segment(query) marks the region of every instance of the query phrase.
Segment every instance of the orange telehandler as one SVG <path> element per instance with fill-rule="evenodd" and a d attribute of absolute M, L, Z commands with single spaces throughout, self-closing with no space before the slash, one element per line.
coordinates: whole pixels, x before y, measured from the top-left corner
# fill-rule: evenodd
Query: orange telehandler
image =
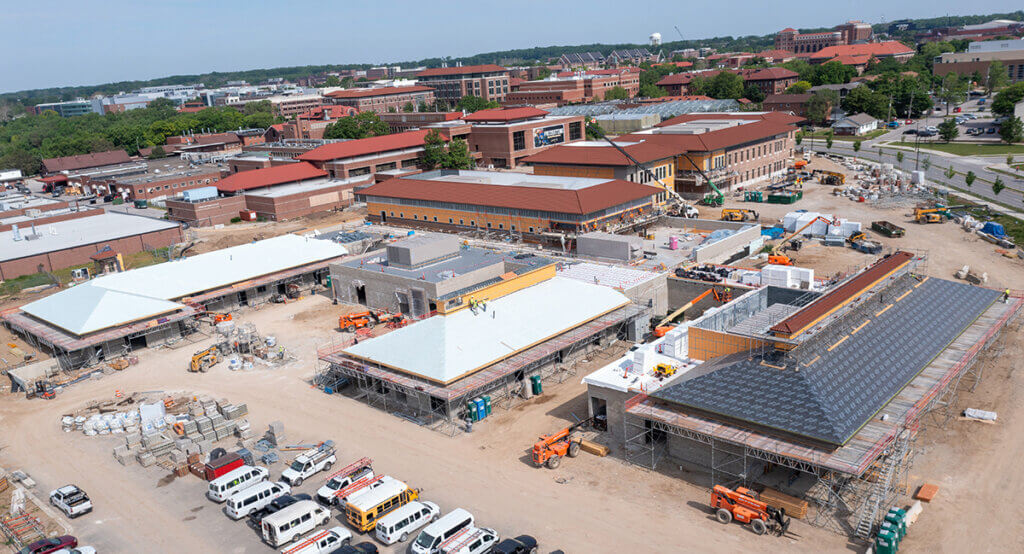
<path fill-rule="evenodd" d="M 576 457 L 580 451 L 582 437 L 572 435 L 574 431 L 592 422 L 592 417 L 581 421 L 550 435 L 542 435 L 539 441 L 534 444 L 532 451 L 532 458 L 537 467 L 542 467 L 546 465 L 550 470 L 559 467 L 562 456 Z"/>
<path fill-rule="evenodd" d="M 769 531 L 778 536 L 784 536 L 792 520 L 785 515 L 785 508 L 772 508 L 758 498 L 756 492 L 740 486 L 735 491 L 721 485 L 714 485 L 711 494 L 711 507 L 716 510 L 715 515 L 716 519 L 722 523 L 730 523 L 733 519 L 742 523 L 750 523 L 752 529 L 757 535 L 762 535 Z"/>

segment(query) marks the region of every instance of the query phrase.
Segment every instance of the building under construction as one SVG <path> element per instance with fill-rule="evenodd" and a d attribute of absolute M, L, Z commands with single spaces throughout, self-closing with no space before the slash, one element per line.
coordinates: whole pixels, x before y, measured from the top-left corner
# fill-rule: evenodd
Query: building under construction
<path fill-rule="evenodd" d="M 767 485 L 807 500 L 812 509 L 808 516 L 812 523 L 852 536 L 869 537 L 905 486 L 914 455 L 914 442 L 925 420 L 945 423 L 959 390 L 976 386 L 985 363 L 978 361 L 997 341 L 1002 330 L 1020 314 L 1024 297 L 1014 294 L 1004 300 L 1002 292 L 924 276 L 915 271 L 922 259 L 908 252 L 896 252 L 822 294 L 773 295 L 770 288 L 754 290 L 692 322 L 688 328 L 688 356 L 699 362 L 682 368 L 659 388 L 631 396 L 622 406 L 624 443 L 628 460 L 652 468 L 668 457 L 710 473 L 711 484 Z"/>
<path fill-rule="evenodd" d="M 331 241 L 284 235 L 274 238 L 96 278 L 2 314 L 3 323 L 37 349 L 53 356 L 64 371 L 88 367 L 123 356 L 137 349 L 174 342 L 198 329 L 196 318 L 206 312 L 226 312 L 241 306 L 252 306 L 268 302 L 274 295 L 309 289 L 326 282 L 329 264 L 348 254 L 344 247 Z"/>
<path fill-rule="evenodd" d="M 335 390 L 350 383 L 353 396 L 389 412 L 454 436 L 467 416 L 467 402 L 487 396 L 494 406 L 510 407 L 520 398 L 529 397 L 531 381 L 562 380 L 575 373 L 572 365 L 592 350 L 604 348 L 621 335 L 636 340 L 648 323 L 650 304 L 640 305 L 615 288 L 556 275 L 555 263 L 519 276 L 512 275 L 463 293 L 444 314 L 434 315 L 375 338 L 327 346 L 319 350 L 318 385 Z"/>

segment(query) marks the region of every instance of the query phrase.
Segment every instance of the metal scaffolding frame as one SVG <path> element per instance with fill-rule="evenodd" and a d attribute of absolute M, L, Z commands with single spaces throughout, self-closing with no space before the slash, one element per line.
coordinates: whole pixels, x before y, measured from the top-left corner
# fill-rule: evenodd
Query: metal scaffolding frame
<path fill-rule="evenodd" d="M 750 445 L 751 441 L 727 440 L 710 432 L 703 432 L 660 418 L 656 408 L 648 406 L 648 396 L 640 394 L 626 402 L 624 413 L 625 458 L 628 462 L 654 469 L 666 455 L 669 436 L 676 436 L 704 446 L 710 460 L 706 467 L 714 484 L 748 486 L 759 479 L 749 474 L 752 461 L 786 467 L 814 477 L 815 481 L 804 496 L 816 507 L 807 520 L 812 524 L 843 535 L 867 539 L 876 531 L 886 510 L 908 491 L 909 472 L 917 453 L 915 442 L 924 427 L 927 416 L 940 427 L 950 420 L 960 390 L 965 386 L 972 392 L 980 381 L 986 364 L 1000 355 L 1005 329 L 1010 328 L 1011 334 L 1023 326 L 1024 291 L 1013 291 L 1006 309 L 997 309 L 988 319 L 989 325 L 978 338 L 961 336 L 971 344 L 922 397 L 909 408 L 892 433 L 882 438 L 876 447 L 866 453 L 867 464 L 843 470 L 832 460 L 803 456 L 789 455 Z M 754 444 L 775 445 L 778 441 L 762 441 Z"/>
<path fill-rule="evenodd" d="M 527 376 L 539 375 L 542 382 L 560 383 L 576 375 L 575 364 L 588 353 L 609 346 L 635 320 L 649 314 L 650 307 L 629 304 L 624 307 L 591 321 L 546 342 L 524 351 L 447 386 L 443 386 L 377 365 L 345 356 L 342 345 L 332 345 L 319 350 L 314 385 L 337 390 L 347 383 L 355 384 L 355 392 L 351 396 L 384 411 L 451 436 L 459 435 L 465 415 L 465 405 L 471 399 L 490 395 L 492 407 L 511 409 L 523 401 L 522 389 L 528 385 Z"/>

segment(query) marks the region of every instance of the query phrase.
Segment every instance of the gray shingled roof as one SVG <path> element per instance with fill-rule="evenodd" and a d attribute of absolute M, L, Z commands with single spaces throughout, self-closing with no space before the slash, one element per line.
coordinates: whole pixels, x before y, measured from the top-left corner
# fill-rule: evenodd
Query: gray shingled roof
<path fill-rule="evenodd" d="M 933 278 L 914 288 L 917 282 L 913 277 L 905 276 L 833 324 L 836 332 L 824 332 L 798 347 L 791 356 L 801 363 L 765 360 L 771 366 L 787 365 L 785 370 L 763 365 L 760 357 L 738 354 L 712 362 L 698 374 L 652 394 L 657 398 L 710 413 L 837 445 L 843 445 L 1000 296 L 996 291 Z M 912 291 L 880 316 L 875 314 L 907 290 Z M 848 333 L 867 319 L 872 320 L 854 335 Z M 829 351 L 844 335 L 849 337 Z"/>

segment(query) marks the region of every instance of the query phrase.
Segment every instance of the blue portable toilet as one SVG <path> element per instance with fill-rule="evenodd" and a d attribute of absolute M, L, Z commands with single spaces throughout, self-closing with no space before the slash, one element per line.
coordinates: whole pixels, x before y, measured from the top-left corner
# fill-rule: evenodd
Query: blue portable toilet
<path fill-rule="evenodd" d="M 484 419 L 487 415 L 485 404 L 483 399 L 478 397 L 474 401 L 478 415 L 478 419 L 480 420 Z"/>

